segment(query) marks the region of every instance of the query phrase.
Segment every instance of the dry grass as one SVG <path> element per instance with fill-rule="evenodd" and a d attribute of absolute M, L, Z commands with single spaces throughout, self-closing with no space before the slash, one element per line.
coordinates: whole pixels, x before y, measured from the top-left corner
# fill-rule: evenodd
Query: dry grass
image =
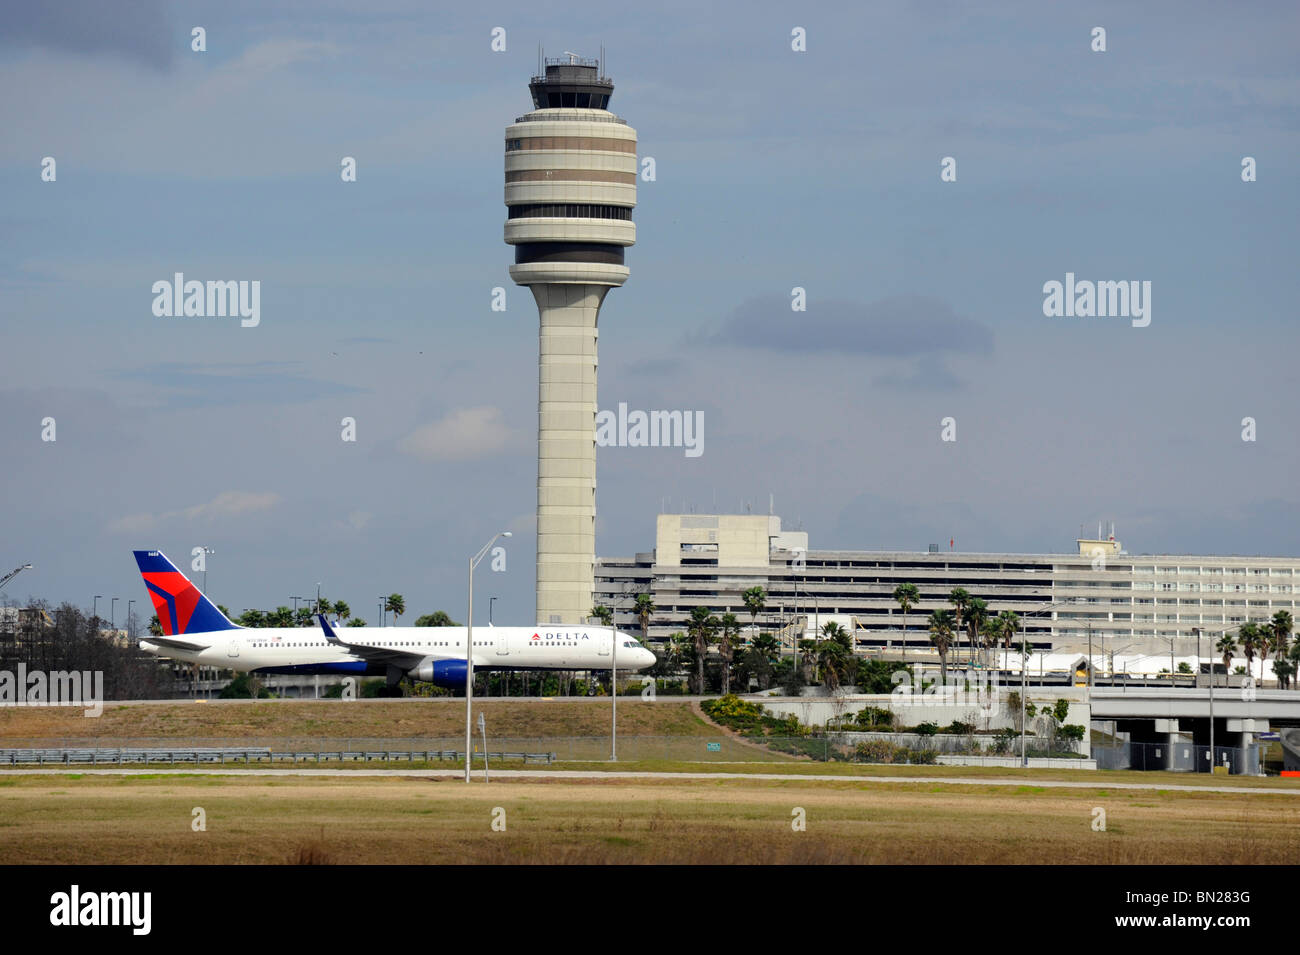
<path fill-rule="evenodd" d="M 1078 792 L 1031 787 L 867 783 L 860 781 L 536 781 L 465 785 L 460 781 L 203 777 L 63 777 L 0 778 L 0 857 L 11 863 L 734 863 L 1150 863 L 1293 864 L 1300 860 L 1300 802 L 1261 794 Z M 200 805 L 206 812 L 208 832 L 191 832 L 191 810 Z M 791 831 L 792 808 L 806 810 L 807 832 Z M 1107 810 L 1107 832 L 1092 831 L 1094 807 Z M 494 808 L 505 809 L 507 832 L 491 830 Z"/>
<path fill-rule="evenodd" d="M 99 718 L 85 718 L 79 708 L 0 708 L 0 740 L 20 738 L 224 738 L 355 737 L 394 738 L 455 736 L 464 729 L 464 701 L 450 698 L 412 701 L 297 701 L 247 703 L 232 701 L 150 703 L 130 706 L 107 704 Z M 609 699 L 490 701 L 476 704 L 475 711 L 484 713 L 490 732 L 496 737 L 564 736 L 599 736 L 608 732 L 611 706 Z M 650 702 L 632 697 L 619 700 L 619 732 L 634 735 L 717 736 L 718 730 L 694 713 L 689 702 L 666 699 Z"/>

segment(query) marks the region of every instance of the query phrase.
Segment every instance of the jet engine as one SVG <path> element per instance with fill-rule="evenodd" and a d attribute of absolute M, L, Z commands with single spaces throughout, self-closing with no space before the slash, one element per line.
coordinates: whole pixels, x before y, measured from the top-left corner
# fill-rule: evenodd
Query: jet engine
<path fill-rule="evenodd" d="M 432 683 L 437 686 L 445 688 L 463 688 L 466 682 L 468 666 L 465 660 L 436 659 L 428 656 L 417 666 L 407 671 L 406 675 L 413 680 Z"/>

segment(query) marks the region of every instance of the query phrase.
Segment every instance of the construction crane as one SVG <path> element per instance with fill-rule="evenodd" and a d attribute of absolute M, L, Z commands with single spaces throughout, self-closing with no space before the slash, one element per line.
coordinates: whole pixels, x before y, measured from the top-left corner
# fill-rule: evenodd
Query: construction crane
<path fill-rule="evenodd" d="M 22 565 L 0 578 L 0 588 L 2 588 L 12 579 L 24 570 L 32 568 L 33 565 L 29 562 Z"/>

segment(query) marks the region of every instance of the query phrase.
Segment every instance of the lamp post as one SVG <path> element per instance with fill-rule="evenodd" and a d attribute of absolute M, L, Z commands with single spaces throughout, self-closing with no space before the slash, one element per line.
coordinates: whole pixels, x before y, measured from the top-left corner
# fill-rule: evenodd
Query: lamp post
<path fill-rule="evenodd" d="M 92 615 L 92 619 L 96 621 L 95 626 L 98 629 L 97 603 L 98 599 L 103 599 L 103 595 L 94 595 Z"/>
<path fill-rule="evenodd" d="M 1021 719 L 1020 724 L 1021 748 L 1021 762 L 1022 768 L 1027 768 L 1026 733 L 1025 718 L 1026 708 L 1028 652 L 1027 623 L 1029 617 L 1048 612 L 1062 605 L 1073 603 L 1082 602 L 1083 598 L 1076 597 L 1054 602 L 1037 610 L 1027 612 L 1021 617 L 1022 629 L 1022 644 L 1021 648 L 1022 666 L 1022 690 L 1020 696 Z"/>
<path fill-rule="evenodd" d="M 110 632 L 115 631 L 115 604 L 117 600 L 122 598 L 116 597 L 111 598 L 110 607 Z"/>
<path fill-rule="evenodd" d="M 1213 658 L 1211 658 L 1210 677 L 1208 692 L 1209 714 L 1209 755 L 1211 766 L 1211 773 L 1213 774 L 1215 763 L 1214 743 L 1215 739 L 1214 702 Z M 1238 631 L 1242 625 L 1209 632 L 1221 636 L 1231 632 Z M 1194 626 L 1193 631 L 1197 634 L 1198 644 L 1198 670 L 1199 668 L 1199 654 L 1200 636 L 1202 628 Z M 1227 674 L 1225 666 L 1225 686 L 1227 683 Z M 1212 649 L 1218 649 L 1212 642 Z"/>
<path fill-rule="evenodd" d="M 207 577 L 207 557 L 215 554 L 215 550 L 209 547 L 203 546 L 202 551 L 205 556 L 203 567 L 204 580 L 203 591 L 206 596 L 208 592 Z"/>
<path fill-rule="evenodd" d="M 135 601 L 134 599 L 129 599 L 128 602 L 127 627 L 128 633 L 128 645 L 130 645 L 134 637 L 133 628 L 133 605 Z"/>
<path fill-rule="evenodd" d="M 616 616 L 612 621 L 611 634 L 611 699 L 612 703 L 611 724 L 611 761 L 617 761 L 616 743 L 617 739 L 617 649 L 619 641 L 619 632 L 617 628 Z M 633 592 L 629 590 L 628 582 L 624 582 L 619 597 L 611 602 L 615 604 L 622 600 L 626 600 Z"/>
<path fill-rule="evenodd" d="M 473 679 L 473 643 L 472 639 L 473 621 L 473 579 L 474 569 L 499 538 L 512 536 L 512 532 L 504 531 L 498 533 L 468 561 L 468 602 L 466 648 L 466 700 L 465 723 L 465 781 L 467 785 L 471 780 L 472 713 Z"/>

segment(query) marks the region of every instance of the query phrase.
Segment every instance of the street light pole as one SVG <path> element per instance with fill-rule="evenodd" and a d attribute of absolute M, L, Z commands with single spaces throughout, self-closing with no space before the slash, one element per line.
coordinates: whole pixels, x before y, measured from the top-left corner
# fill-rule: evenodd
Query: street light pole
<path fill-rule="evenodd" d="M 1027 674 L 1028 652 L 1027 623 L 1030 616 L 1048 612 L 1067 603 L 1077 602 L 1078 598 L 1054 602 L 1038 610 L 1026 612 L 1021 618 L 1022 626 L 1022 645 L 1021 649 L 1022 665 L 1021 719 L 1020 724 L 1022 769 L 1027 767 L 1025 712 L 1027 689 Z M 1088 667 L 1091 671 L 1091 660 Z"/>
<path fill-rule="evenodd" d="M 203 546 L 202 549 L 204 556 L 203 568 L 204 580 L 203 590 L 205 595 L 208 595 L 207 574 L 207 558 L 215 553 L 214 549 Z"/>
<path fill-rule="evenodd" d="M 1209 748 L 1210 768 L 1212 774 L 1215 767 L 1215 731 L 1214 708 L 1214 681 L 1213 677 L 1214 661 L 1212 656 L 1210 670 L 1208 692 L 1209 718 Z M 1240 630 L 1241 625 L 1210 632 L 1221 636 Z M 1197 633 L 1198 645 L 1198 671 L 1199 669 L 1199 658 L 1200 636 L 1202 628 L 1196 627 L 1193 631 Z M 1227 685 L 1228 677 L 1225 664 L 1225 686 Z M 1212 651 L 1218 650 L 1217 645 L 1211 643 Z"/>
<path fill-rule="evenodd" d="M 116 597 L 111 598 L 110 607 L 110 632 L 115 631 L 115 602 L 121 598 L 114 596 Z"/>
<path fill-rule="evenodd" d="M 473 627 L 473 581 L 474 569 L 499 538 L 512 536 L 511 532 L 505 531 L 498 533 L 468 561 L 468 599 L 466 648 L 466 699 L 465 722 L 465 783 L 471 783 L 471 769 L 473 673 L 472 631 Z"/>
<path fill-rule="evenodd" d="M 619 641 L 619 635 L 616 618 L 613 618 L 611 632 L 611 695 L 612 705 L 611 728 L 611 761 L 617 761 L 617 753 L 616 749 L 617 737 L 617 649 Z M 620 599 L 625 601 L 630 594 L 627 583 L 624 583 L 620 595 Z"/>

